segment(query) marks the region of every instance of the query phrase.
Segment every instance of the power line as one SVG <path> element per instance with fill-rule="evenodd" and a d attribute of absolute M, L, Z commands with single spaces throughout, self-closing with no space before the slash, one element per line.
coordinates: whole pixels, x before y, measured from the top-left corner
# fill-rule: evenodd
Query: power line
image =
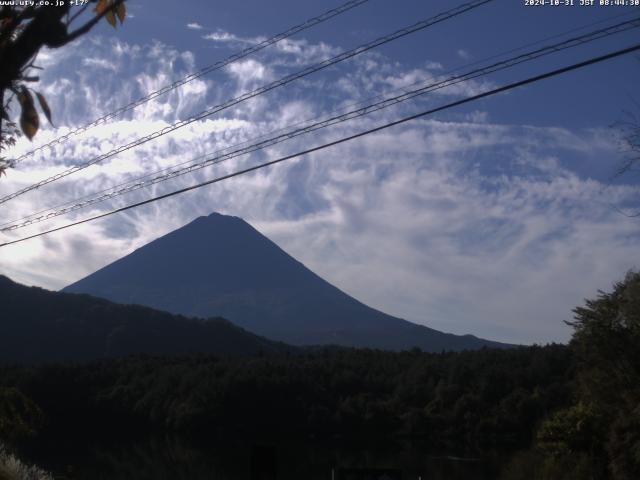
<path fill-rule="evenodd" d="M 554 70 L 472 96 L 432 109 L 425 111 L 349 136 L 318 146 L 244 169 L 162 195 L 126 206 L 115 210 L 81 220 L 12 241 L 1 243 L 0 247 L 18 243 L 115 214 L 206 186 L 258 170 L 298 157 L 312 153 L 356 139 L 395 126 L 435 113 L 513 89 L 522 86 L 536 82 L 630 53 L 640 49 L 640 43 L 632 46 L 574 64 Z"/>
<path fill-rule="evenodd" d="M 14 165 L 42 150 L 63 143 L 73 136 L 77 135 L 106 122 L 120 115 L 183 85 L 226 66 L 296 34 L 326 21 L 365 3 L 370 0 L 351 0 L 340 6 L 310 19 L 303 23 L 271 37 L 213 64 L 204 67 L 199 70 L 169 84 L 107 114 L 85 125 L 78 127 L 46 144 L 40 146 L 10 161 Z"/>
<path fill-rule="evenodd" d="M 201 162 L 181 167 L 180 165 L 149 174 L 110 189 L 104 190 L 100 196 L 87 196 L 73 203 L 68 203 L 38 212 L 13 222 L 9 222 L 0 225 L 0 232 L 12 231 L 90 206 L 139 189 L 172 179 L 185 174 L 272 146 L 281 142 L 378 111 L 427 93 L 431 92 L 502 70 L 557 52 L 571 48 L 635 28 L 640 27 L 640 17 L 600 29 L 525 53 L 460 75 L 452 76 L 434 83 L 429 83 L 420 87 L 366 106 L 315 122 L 311 124 L 235 150 L 227 149 L 232 151 L 226 153 L 216 152 L 216 155 Z"/>
<path fill-rule="evenodd" d="M 294 81 L 365 52 L 379 46 L 416 32 L 464 13 L 494 0 L 475 0 L 439 14 L 433 17 L 426 19 L 348 51 L 289 75 L 257 89 L 201 112 L 185 120 L 180 121 L 127 144 L 116 148 L 91 160 L 75 166 L 1 198 L 0 205 L 23 194 L 58 180 L 125 151 L 167 134 L 173 131 L 257 96 L 290 83 Z"/>

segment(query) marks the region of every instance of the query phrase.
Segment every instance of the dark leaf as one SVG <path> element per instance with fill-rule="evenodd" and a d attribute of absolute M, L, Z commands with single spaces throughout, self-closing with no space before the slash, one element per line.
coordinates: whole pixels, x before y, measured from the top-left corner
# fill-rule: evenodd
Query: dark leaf
<path fill-rule="evenodd" d="M 107 6 L 107 0 L 99 0 L 95 8 L 95 12 L 99 15 L 100 15 L 106 10 Z"/>
<path fill-rule="evenodd" d="M 23 86 L 18 95 L 18 100 L 21 106 L 20 128 L 30 141 L 35 135 L 39 127 L 39 117 L 34 105 L 33 98 L 30 92 Z"/>
<path fill-rule="evenodd" d="M 121 24 L 123 23 L 126 17 L 126 8 L 124 2 L 123 2 L 118 5 L 117 9 L 117 13 L 118 19 L 119 19 Z"/>
<path fill-rule="evenodd" d="M 17 98 L 22 108 L 29 105 L 29 104 L 33 105 L 33 98 L 31 94 L 28 89 L 23 86 L 17 93 Z"/>
<path fill-rule="evenodd" d="M 109 10 L 105 15 L 105 18 L 110 25 L 115 28 L 116 26 L 116 17 L 113 10 Z"/>
<path fill-rule="evenodd" d="M 36 91 L 36 95 L 38 99 L 40 105 L 47 119 L 51 125 L 53 125 L 51 117 L 51 111 L 45 98 L 41 93 L 37 92 Z"/>

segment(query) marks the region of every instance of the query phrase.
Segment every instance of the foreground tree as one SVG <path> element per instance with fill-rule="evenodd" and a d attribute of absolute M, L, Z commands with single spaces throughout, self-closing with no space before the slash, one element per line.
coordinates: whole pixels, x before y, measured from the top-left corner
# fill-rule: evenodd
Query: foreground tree
<path fill-rule="evenodd" d="M 580 363 L 579 390 L 584 399 L 596 405 L 604 418 L 608 419 L 603 446 L 606 451 L 612 476 L 617 479 L 640 479 L 640 272 L 629 272 L 623 282 L 617 283 L 611 293 L 601 293 L 596 300 L 587 301 L 586 306 L 575 309 L 575 322 L 570 323 L 576 330 L 571 344 L 575 349 Z"/>
<path fill-rule="evenodd" d="M 539 444 L 549 456 L 564 464 L 570 459 L 580 459 L 583 466 L 585 457 L 589 459 L 590 473 L 588 477 L 575 476 L 571 478 L 612 478 L 618 480 L 640 479 L 640 272 L 629 272 L 623 281 L 615 284 L 611 293 L 600 292 L 596 299 L 586 301 L 585 306 L 574 309 L 575 321 L 569 323 L 575 330 L 571 343 L 577 362 L 577 371 L 575 392 L 576 404 L 570 408 L 557 412 L 543 423 L 538 433 Z"/>
<path fill-rule="evenodd" d="M 60 2 L 56 6 L 53 1 L 41 6 L 37 4 L 21 6 L 18 1 L 0 7 L 0 176 L 12 163 L 1 156 L 3 151 L 15 144 L 15 140 L 20 131 L 31 140 L 39 128 L 39 115 L 35 106 L 35 98 L 47 119 L 51 122 L 51 112 L 44 97 L 29 86 L 39 78 L 31 73 L 38 68 L 33 62 L 42 47 L 58 48 L 66 45 L 87 33 L 103 18 L 115 28 L 118 19 L 122 24 L 126 16 L 124 0 L 80 0 Z M 19 121 L 12 120 L 10 110 L 14 97 L 17 101 L 20 109 Z M 93 14 L 83 15 L 93 3 Z M 85 22 L 75 28 L 75 23 L 82 18 Z"/>

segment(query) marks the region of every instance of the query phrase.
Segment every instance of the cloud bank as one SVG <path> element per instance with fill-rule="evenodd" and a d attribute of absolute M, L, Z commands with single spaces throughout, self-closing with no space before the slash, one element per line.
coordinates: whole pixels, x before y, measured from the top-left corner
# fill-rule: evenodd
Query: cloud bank
<path fill-rule="evenodd" d="M 571 309 L 633 268 L 639 243 L 637 220 L 626 218 L 611 208 L 637 198 L 637 189 L 631 185 L 610 186 L 584 172 L 587 165 L 617 157 L 616 145 L 605 129 L 578 130 L 492 123 L 490 111 L 473 110 L 414 122 L 181 196 L 0 250 L 0 272 L 22 282 L 56 289 L 68 284 L 197 217 L 216 211 L 243 217 L 318 274 L 360 300 L 383 311 L 448 332 L 469 333 L 510 342 L 565 341 L 571 333 L 562 321 L 571 319 Z M 442 65 L 432 62 L 406 67 L 378 53 L 370 53 L 324 75 L 314 76 L 202 120 L 13 201 L 1 211 L 3 222 L 241 143 L 293 123 L 317 117 L 440 75 Z M 211 106 L 340 51 L 336 46 L 289 39 L 257 56 L 237 62 L 219 73 L 189 83 L 108 124 L 94 129 L 20 164 L 0 185 L 0 193 L 8 193 Z M 39 62 L 45 67 L 41 89 L 50 102 L 57 127 L 44 126 L 36 141 L 42 144 L 104 113 L 158 88 L 196 69 L 194 54 L 155 42 L 143 46 L 98 39 L 67 49 L 43 54 Z M 348 135 L 453 98 L 476 93 L 492 84 L 488 79 L 441 91 L 423 99 L 334 127 L 100 204 L 57 220 L 2 236 L 5 241 L 98 213 Z M 256 41 L 222 31 L 207 35 L 207 41 L 246 43 Z M 33 147 L 22 138 L 13 153 L 17 155 Z"/>

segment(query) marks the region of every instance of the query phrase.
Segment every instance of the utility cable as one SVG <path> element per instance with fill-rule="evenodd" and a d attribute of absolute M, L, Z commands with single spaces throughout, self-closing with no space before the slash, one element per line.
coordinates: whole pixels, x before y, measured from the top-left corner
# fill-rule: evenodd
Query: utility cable
<path fill-rule="evenodd" d="M 32 190 L 36 189 L 65 177 L 118 154 L 160 137 L 178 129 L 274 89 L 288 84 L 294 81 L 377 47 L 444 21 L 495 0 L 474 0 L 427 19 L 421 21 L 390 34 L 348 51 L 289 75 L 257 89 L 201 112 L 184 120 L 177 122 L 162 129 L 123 145 L 81 164 L 76 165 L 61 172 L 15 192 L 0 198 L 0 205 Z"/>
<path fill-rule="evenodd" d="M 395 126 L 432 114 L 529 84 L 582 68 L 640 50 L 640 43 L 632 46 L 551 71 L 497 88 L 432 109 L 425 111 L 370 129 L 318 146 L 228 174 L 162 195 L 158 196 L 98 215 L 15 240 L 2 243 L 0 247 L 18 243 L 112 215 L 203 187 L 274 165 L 288 160 L 319 151 Z"/>
<path fill-rule="evenodd" d="M 15 221 L 0 224 L 0 232 L 12 231 L 90 206 L 136 190 L 169 180 L 188 173 L 266 148 L 290 139 L 353 119 L 361 117 L 419 96 L 463 82 L 503 70 L 525 62 L 531 61 L 550 54 L 610 36 L 617 33 L 640 27 L 640 17 L 609 26 L 519 55 L 460 75 L 453 76 L 437 82 L 427 84 L 420 87 L 366 106 L 324 119 L 241 148 L 231 147 L 214 153 L 212 157 L 207 158 L 203 161 L 186 166 L 180 165 L 149 174 L 104 191 L 98 196 L 87 196 L 75 202 L 44 210 Z"/>
<path fill-rule="evenodd" d="M 106 114 L 91 122 L 73 130 L 14 159 L 9 160 L 12 166 L 42 150 L 63 143 L 73 136 L 80 134 L 98 125 L 106 123 L 122 114 L 194 80 L 244 58 L 265 48 L 350 10 L 365 3 L 370 0 L 351 0 L 340 6 L 310 19 L 303 23 L 271 37 L 230 56 L 225 59 L 204 67 L 199 70 L 169 84 L 111 112 Z"/>

